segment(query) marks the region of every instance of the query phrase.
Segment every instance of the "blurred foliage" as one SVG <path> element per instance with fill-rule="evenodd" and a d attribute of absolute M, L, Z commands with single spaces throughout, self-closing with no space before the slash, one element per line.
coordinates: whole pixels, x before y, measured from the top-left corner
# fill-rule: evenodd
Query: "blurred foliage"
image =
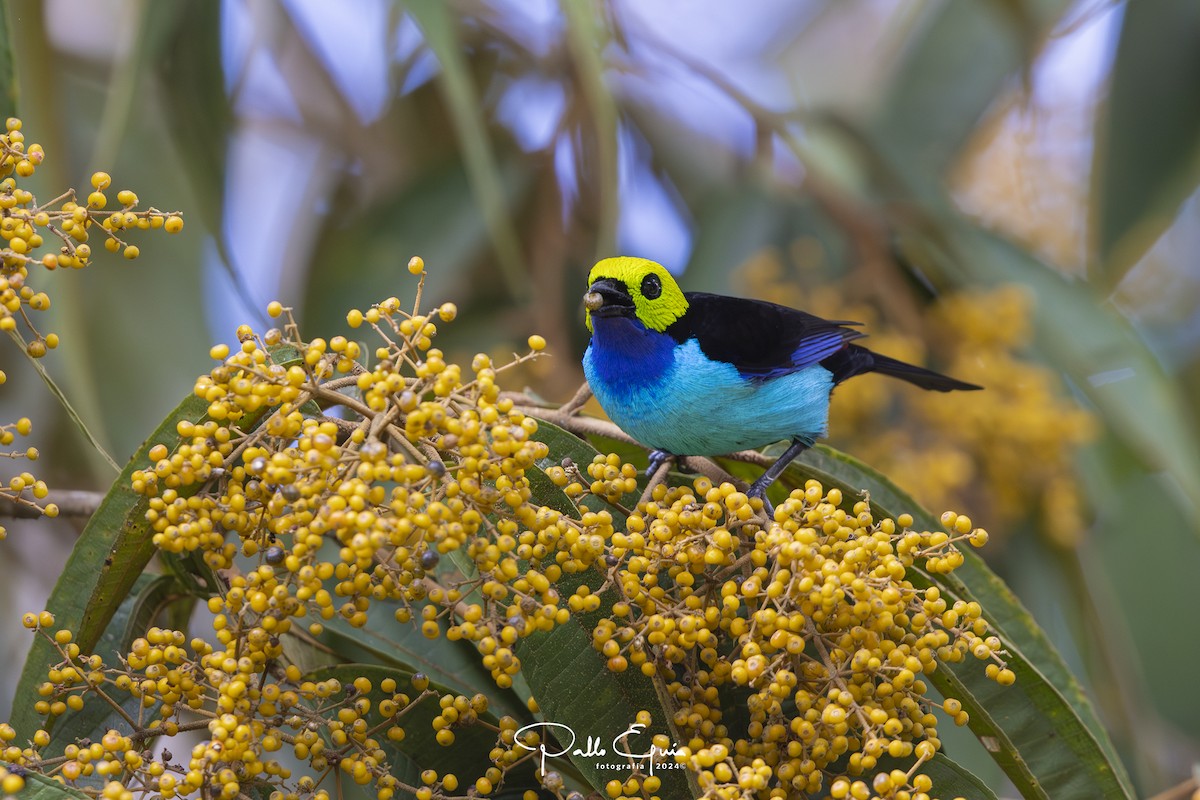
<path fill-rule="evenodd" d="M 735 12 L 712 3 L 678 16 L 640 4 L 364 3 L 356 24 L 339 29 L 304 2 L 112 2 L 6 4 L 4 46 L 11 55 L 20 114 L 55 159 L 32 188 L 39 197 L 109 168 L 119 185 L 172 200 L 190 222 L 170 244 L 146 242 L 139 261 L 66 274 L 49 315 L 64 344 L 46 363 L 81 415 L 120 463 L 142 443 L 150 420 L 163 418 L 204 365 L 202 341 L 225 340 L 273 296 L 296 306 L 306 329 L 346 335 L 345 310 L 396 293 L 398 265 L 418 251 L 433 265 L 428 295 L 458 302 L 462 321 L 442 344 L 447 353 L 512 352 L 534 329 L 552 342 L 554 357 L 536 362 L 521 377 L 554 401 L 569 397 L 581 380 L 579 298 L 589 264 L 618 248 L 663 260 L 689 289 L 779 295 L 822 315 L 863 317 L 875 338 L 989 385 L 992 430 L 951 433 L 983 412 L 882 394 L 894 389 L 866 378 L 838 389 L 834 413 L 858 428 L 864 408 L 905 451 L 854 432 L 843 446 L 880 467 L 916 493 L 958 490 L 1004 542 L 995 563 L 1090 687 L 1143 795 L 1181 781 L 1200 751 L 1200 698 L 1191 686 L 1200 639 L 1178 629 L 1179 610 L 1200 606 L 1193 574 L 1200 563 L 1200 284 L 1193 265 L 1200 237 L 1196 183 L 1200 20 L 1189 0 L 1128 3 L 985 0 L 975 3 L 810 2 Z M 112 473 L 50 403 L 32 411 L 19 358 L 5 349 L 4 419 L 32 416 L 52 486 L 105 487 Z M 67 523 L 49 540 L 13 524 L 14 591 L 37 595 L 72 532 Z M 971 346 L 998 356 L 971 333 L 1008 328 L 1027 313 L 1030 340 L 1013 335 L 1012 363 L 971 363 Z M 1053 451 L 1020 461 L 1017 438 L 988 442 L 1004 430 L 1007 397 Z M 781 272 L 754 276 L 765 256 L 790 266 Z M 989 476 L 981 499 L 966 475 Z"/>

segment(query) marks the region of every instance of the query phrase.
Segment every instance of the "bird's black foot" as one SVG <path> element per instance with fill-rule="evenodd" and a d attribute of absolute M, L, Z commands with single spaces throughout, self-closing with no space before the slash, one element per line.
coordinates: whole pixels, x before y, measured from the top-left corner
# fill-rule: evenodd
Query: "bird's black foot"
<path fill-rule="evenodd" d="M 758 497 L 762 499 L 764 510 L 769 518 L 773 518 L 773 507 L 766 497 L 767 490 L 784 471 L 789 463 L 811 445 L 811 440 L 794 439 L 786 451 L 757 479 L 753 483 L 747 493 L 747 497 Z"/>
<path fill-rule="evenodd" d="M 649 457 L 649 461 L 646 473 L 647 478 L 652 478 L 662 464 L 675 460 L 676 456 L 663 450 L 655 449 L 650 452 Z"/>
<path fill-rule="evenodd" d="M 747 492 L 748 498 L 760 498 L 762 502 L 764 511 L 768 519 L 772 519 L 774 512 L 773 505 L 766 496 L 766 492 L 769 487 L 769 482 L 763 482 L 761 477 L 752 484 Z"/>

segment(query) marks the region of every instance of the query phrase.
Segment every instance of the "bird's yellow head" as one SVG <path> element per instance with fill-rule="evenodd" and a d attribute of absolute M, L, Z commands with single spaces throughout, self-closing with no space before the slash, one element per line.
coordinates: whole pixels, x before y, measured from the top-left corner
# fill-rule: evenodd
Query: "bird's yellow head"
<path fill-rule="evenodd" d="M 674 279 L 666 269 L 656 262 L 636 257 L 614 257 L 601 260 L 593 268 L 589 276 L 589 289 L 584 298 L 588 329 L 592 330 L 592 316 L 635 316 L 648 328 L 662 333 L 687 311 L 688 303 Z"/>

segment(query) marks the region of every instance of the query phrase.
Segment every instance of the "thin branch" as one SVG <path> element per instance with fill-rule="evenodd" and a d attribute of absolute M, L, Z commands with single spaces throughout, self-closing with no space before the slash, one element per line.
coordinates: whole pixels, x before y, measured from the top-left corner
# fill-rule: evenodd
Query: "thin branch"
<path fill-rule="evenodd" d="M 53 490 L 44 500 L 39 501 L 41 505 L 54 504 L 58 506 L 60 517 L 87 519 L 98 509 L 105 496 L 101 493 L 81 490 Z M 23 519 L 39 518 L 44 516 L 40 506 L 17 501 L 10 497 L 0 497 L 0 517 Z"/>
<path fill-rule="evenodd" d="M 575 415 L 582 407 L 594 395 L 588 382 L 584 381 L 570 400 L 559 409 L 561 413 L 569 415 Z"/>
<path fill-rule="evenodd" d="M 39 359 L 36 359 L 29 355 L 28 344 L 18 330 L 14 328 L 7 333 L 18 344 L 48 388 L 57 399 L 69 417 L 87 440 L 114 471 L 119 473 L 122 469 L 101 444 L 98 439 L 87 426 L 80 415 L 69 401 L 64 393 L 49 374 Z"/>

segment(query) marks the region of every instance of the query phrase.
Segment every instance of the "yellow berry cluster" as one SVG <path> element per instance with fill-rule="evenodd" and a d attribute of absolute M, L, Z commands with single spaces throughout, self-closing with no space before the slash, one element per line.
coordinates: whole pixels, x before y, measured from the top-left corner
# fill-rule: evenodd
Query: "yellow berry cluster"
<path fill-rule="evenodd" d="M 260 334 L 243 325 L 236 347 L 213 346 L 214 367 L 193 385 L 203 415 L 177 422 L 175 435 L 148 448 L 149 461 L 130 475 L 156 545 L 165 555 L 198 554 L 216 582 L 207 604 L 212 630 L 205 638 L 162 627 L 149 628 L 114 664 L 85 651 L 47 613 L 26 615 L 26 625 L 52 641 L 61 657 L 39 688 L 36 710 L 51 721 L 99 701 L 119 712 L 124 726 L 50 756 L 50 723 L 25 743 L 0 725 L 0 759 L 48 774 L 99 798 L 126 800 L 147 791 L 171 797 L 329 799 L 321 779 L 334 770 L 371 789 L 380 800 L 482 797 L 501 791 L 513 770 L 528 767 L 536 733 L 518 740 L 516 719 L 493 716 L 486 691 L 471 695 L 437 688 L 425 675 L 343 678 L 304 672 L 285 642 L 309 649 L 331 628 L 362 628 L 387 613 L 430 638 L 470 643 L 498 688 L 509 689 L 521 671 L 521 640 L 598 611 L 591 642 L 614 673 L 637 669 L 660 684 L 673 735 L 653 740 L 663 752 L 675 740 L 709 798 L 769 798 L 828 790 L 834 796 L 928 799 L 928 779 L 918 769 L 940 746 L 933 709 L 939 705 L 959 725 L 968 719 L 959 701 L 929 699 L 924 678 L 942 662 L 985 659 L 989 675 L 1003 685 L 1013 678 L 977 604 L 950 600 L 909 580 L 911 568 L 949 573 L 962 562 L 959 544 L 983 545 L 988 535 L 963 515 L 944 515 L 945 532 L 911 531 L 912 519 L 874 519 L 867 502 L 847 503 L 838 491 L 811 482 L 765 517 L 760 502 L 705 477 L 680 487 L 657 486 L 637 503 L 638 471 L 614 455 L 554 465 L 534 418 L 498 387 L 499 373 L 536 358 L 546 341 L 530 336 L 528 353 L 499 366 L 480 353 L 466 370 L 433 345 L 440 329 L 458 315 L 450 302 L 422 314 L 419 293 L 410 312 L 395 297 L 346 315 L 350 329 L 369 338 L 302 339 L 289 309 L 272 302 L 267 312 L 281 324 Z M 411 785 L 396 775 L 390 752 L 419 734 L 445 748 L 487 736 L 489 759 L 450 772 L 427 769 Z M 637 770 L 602 787 L 610 797 L 656 797 L 663 779 Z M 185 755 L 172 757 L 151 741 L 188 732 L 201 737 Z M 917 758 L 909 773 L 875 773 L 883 756 Z M 540 785 L 558 798 L 571 797 L 562 774 L 547 769 Z M 535 466 L 562 490 L 556 500 L 535 496 Z M 279 751 L 305 765 L 295 776 Z M 737 723 L 722 716 L 728 708 L 739 708 Z"/>
<path fill-rule="evenodd" d="M 342 689 L 309 681 L 283 657 L 282 641 L 300 626 L 304 637 L 320 636 L 330 620 L 363 627 L 376 603 L 386 603 L 400 621 L 415 621 L 425 635 L 473 642 L 498 686 L 510 687 L 521 665 L 513 646 L 519 638 L 570 619 L 553 585 L 565 569 L 587 569 L 611 534 L 611 517 L 576 520 L 534 503 L 526 470 L 549 454 L 546 445 L 532 437 L 538 425 L 500 394 L 497 373 L 535 357 L 546 342 L 531 336 L 529 353 L 499 367 L 483 354 L 472 360 L 470 377 L 432 344 L 440 325 L 454 321 L 456 308 L 447 302 L 428 314 L 404 311 L 396 297 L 346 316 L 351 329 L 371 329 L 376 346 L 344 338 L 301 340 L 289 310 L 273 302 L 267 312 L 285 323 L 260 335 L 243 325 L 237 349 L 216 345 L 210 353 L 219 363 L 195 383 L 194 394 L 205 402 L 205 418 L 179 422 L 176 440 L 149 448 L 150 463 L 132 473 L 132 488 L 145 497 L 155 546 L 173 555 L 196 552 L 223 578 L 220 592 L 209 600 L 215 644 L 157 628 L 135 642 L 121 667 L 106 666 L 74 647 L 66 630 L 54 634 L 65 661 L 49 675 L 37 710 L 52 717 L 77 709 L 84 695 L 101 691 L 144 698 L 151 719 L 130 720 L 134 731 L 175 733 L 193 726 L 188 715 L 205 714 L 208 738 L 182 775 L 147 757 L 120 772 L 125 788 L 151 776 L 165 796 L 188 796 L 213 784 L 227 800 L 251 783 L 304 791 L 269 754 L 285 744 L 317 774 L 333 765 L 374 786 L 383 800 L 402 788 L 419 796 L 451 796 L 460 776 L 445 773 L 426 786 L 402 786 L 391 776 L 386 759 L 359 732 L 351 713 L 364 717 L 373 706 L 362 697 L 336 708 L 328 704 Z M 440 711 L 431 723 L 435 741 L 448 748 L 464 728 L 482 724 L 487 698 L 439 695 Z M 471 786 L 475 794 L 490 794 L 527 752 L 514 746 L 515 720 L 499 722 L 493 760 Z M 472 575 L 438 569 L 443 556 L 459 550 L 473 561 Z M 38 764 L 38 753 L 14 747 L 6 754 L 15 761 Z M 410 704 L 398 695 L 382 706 L 388 719 Z M 86 761 L 57 773 L 67 778 L 90 775 Z M 138 750 L 137 738 L 113 750 L 125 754 Z M 436 696 L 426 680 L 414 682 L 425 696 Z M 381 735 L 404 738 L 398 722 Z M 576 561 L 557 558 L 576 545 Z"/>
<path fill-rule="evenodd" d="M 44 502 L 48 496 L 49 490 L 45 482 L 36 478 L 31 472 L 25 471 L 10 478 L 6 484 L 0 484 L 0 497 L 12 503 L 39 510 L 45 517 L 58 517 L 59 507 L 51 502 Z M 18 436 L 28 436 L 32 430 L 32 422 L 24 417 L 13 423 L 0 425 L 0 446 L 11 446 Z M 7 452 L 0 452 L 0 456 L 13 459 L 22 458 L 33 461 L 39 457 L 38 448 L 30 446 L 23 449 L 18 449 Z M 0 525 L 0 540 L 4 539 L 7 533 L 4 527 Z M 4 383 L 4 374 L 0 370 L 0 383 Z"/>
<path fill-rule="evenodd" d="M 986 674 L 1004 686 L 1016 679 L 1001 658 L 1001 641 L 989 632 L 978 603 L 946 600 L 937 587 L 917 589 L 906 576 L 915 564 L 932 573 L 949 573 L 963 562 L 957 544 L 984 545 L 988 535 L 967 517 L 949 511 L 941 520 L 948 531 L 914 531 L 911 517 L 875 520 L 865 500 L 846 510 L 841 492 L 810 481 L 775 509 L 773 519 L 765 520 L 760 505 L 727 483 L 716 486 L 702 476 L 689 487 L 658 487 L 627 519 L 625 531 L 614 533 L 606 552 L 618 561 L 608 575 L 623 597 L 595 627 L 592 642 L 614 672 L 633 667 L 662 681 L 675 704 L 673 726 L 683 746 L 679 758 L 699 773 L 700 785 L 714 798 L 789 797 L 820 792 L 834 762 L 844 758 L 846 774 L 828 785 L 833 797 L 928 798 L 929 779 L 918 772 L 882 774 L 864 795 L 857 776 L 869 775 L 883 756 L 929 759 L 940 747 L 933 707 L 940 706 L 960 726 L 969 720 L 960 702 L 952 697 L 940 703 L 928 697 L 925 677 L 944 663 L 957 663 L 970 656 L 987 662 Z M 622 491 L 627 470 L 614 456 L 601 456 L 590 467 L 595 493 L 610 500 Z M 732 705 L 744 706 L 749 722 L 731 727 L 722 714 Z M 553 475 L 568 494 L 578 494 L 580 486 L 561 471 Z"/>
<path fill-rule="evenodd" d="M 182 216 L 153 209 L 137 211 L 138 198 L 128 189 L 117 194 L 123 210 L 102 220 L 98 211 L 107 204 L 103 191 L 112 181 L 106 173 L 98 172 L 91 178 L 94 190 L 84 206 L 79 205 L 72 189 L 43 204 L 20 182 L 33 176 L 46 154 L 38 143 L 26 144 L 21 119 L 9 118 L 0 137 L 0 330 L 17 340 L 31 358 L 40 358 L 59 345 L 59 336 L 54 332 L 40 333 L 33 321 L 33 312 L 45 311 L 51 307 L 50 297 L 29 284 L 30 270 L 38 265 L 48 270 L 85 267 L 90 260 L 89 230 L 99 221 L 107 236 L 105 245 L 113 251 L 123 249 L 127 258 L 138 256 L 137 246 L 127 245 L 117 237 L 117 231 L 132 228 L 162 228 L 173 234 L 183 229 Z M 0 488 L 0 496 L 20 505 L 39 510 L 48 517 L 58 516 L 58 506 L 44 502 L 48 492 L 45 483 L 24 471 Z M 0 447 L 12 444 L 15 435 L 28 436 L 32 425 L 24 418 L 15 423 L 0 426 Z M 32 447 L 2 454 L 7 457 L 36 460 L 38 451 Z M 58 251 L 39 254 L 48 239 L 59 245 Z M 27 339 L 20 331 L 22 324 L 31 336 Z M 8 379 L 0 370 L 0 385 Z M 0 540 L 6 535 L 0 526 Z"/>
<path fill-rule="evenodd" d="M 121 717 L 129 730 L 110 729 L 98 739 L 68 743 L 59 756 L 43 757 L 42 750 L 52 742 L 48 726 L 35 732 L 29 747 L 18 745 L 14 728 L 0 723 L 0 759 L 23 770 L 35 770 L 108 800 L 131 800 L 135 792 L 151 791 L 164 797 L 213 796 L 233 800 L 252 787 L 290 787 L 285 796 L 329 800 L 312 776 L 338 770 L 360 785 L 373 784 L 377 797 L 387 800 L 399 792 L 422 799 L 459 797 L 457 775 L 425 770 L 421 785 L 409 786 L 392 775 L 387 747 L 406 738 L 405 717 L 422 703 L 434 703 L 438 710 L 431 723 L 438 744 L 453 745 L 455 730 L 478 724 L 497 733 L 494 763 L 474 781 L 475 792 L 483 796 L 502 784 L 506 770 L 520 759 L 512 749 L 518 724 L 511 716 L 489 723 L 487 697 L 439 694 L 419 672 L 404 688 L 392 676 L 374 683 L 361 675 L 345 686 L 337 678 L 307 679 L 295 664 L 281 665 L 279 637 L 258 626 L 230 638 L 227 625 L 216 623 L 218 639 L 236 638 L 246 649 L 237 657 L 196 637 L 188 641 L 184 632 L 153 627 L 133 643 L 120 665 L 105 664 L 99 655 L 83 655 L 67 629 L 54 630 L 53 614 L 26 613 L 24 625 L 52 638 L 62 658 L 38 690 L 37 711 L 51 718 L 83 710 L 86 699 L 99 697 Z M 169 750 L 157 751 L 151 746 L 153 737 L 173 737 L 190 731 L 206 733 L 207 738 L 191 748 L 189 757 L 175 760 Z M 293 768 L 275 754 L 282 753 L 307 764 L 314 771 L 291 782 Z M 141 700 L 139 711 L 130 712 L 122 698 Z M 101 780 L 103 791 L 91 788 Z"/>
<path fill-rule="evenodd" d="M 183 218 L 176 212 L 163 212 L 156 209 L 137 210 L 139 199 L 132 191 L 122 190 L 116 195 L 120 210 L 104 212 L 109 202 L 105 191 L 111 184 L 111 177 L 105 172 L 96 172 L 91 179 L 93 190 L 82 204 L 70 189 L 46 203 L 40 203 L 30 191 L 20 186 L 20 181 L 32 176 L 45 157 L 44 149 L 37 143 L 26 145 L 20 119 L 10 117 L 0 138 L 0 264 L 0 330 L 16 332 L 18 321 L 23 322 L 33 336 L 25 348 L 36 359 L 57 346 L 60 338 L 54 333 L 40 334 L 28 314 L 50 308 L 50 297 L 28 285 L 30 267 L 39 264 L 47 270 L 85 267 L 91 260 L 90 236 L 98 226 L 105 234 L 105 248 L 131 259 L 140 255 L 137 246 L 126 243 L 121 237 L 122 231 L 138 229 L 162 229 L 176 234 L 183 229 Z M 48 239 L 59 245 L 57 251 L 38 255 Z"/>
<path fill-rule="evenodd" d="M 1087 523 L 1082 492 L 1073 468 L 1074 453 L 1096 436 L 1097 424 L 1094 415 L 1064 394 L 1060 378 L 1046 368 L 1025 361 L 1019 354 L 1031 342 L 1031 296 L 1019 287 L 1009 286 L 987 291 L 959 292 L 944 299 L 935 309 L 934 320 L 941 338 L 958 343 L 948 366 L 955 374 L 987 386 L 987 391 L 974 393 L 974 404 L 958 399 L 947 413 L 958 419 L 954 434 L 978 464 L 979 478 L 970 502 L 1004 524 L 1015 520 L 1021 509 L 1032 509 L 1043 533 L 1054 543 L 1067 548 L 1078 544 Z M 950 426 L 927 406 L 920 410 L 929 427 L 940 433 Z"/>

